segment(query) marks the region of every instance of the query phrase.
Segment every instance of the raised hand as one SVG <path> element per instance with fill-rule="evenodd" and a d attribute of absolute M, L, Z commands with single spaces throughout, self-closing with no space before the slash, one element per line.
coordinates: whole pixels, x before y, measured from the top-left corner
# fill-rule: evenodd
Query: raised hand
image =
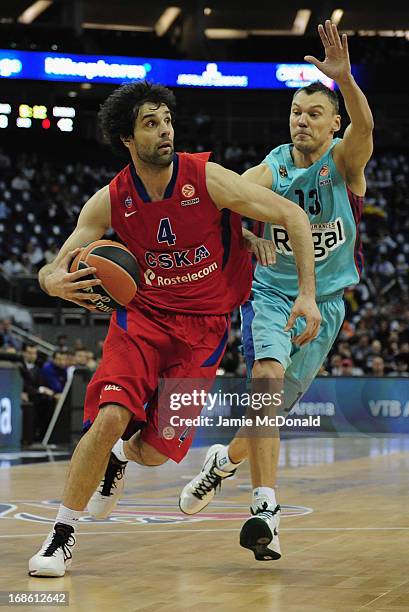
<path fill-rule="evenodd" d="M 336 25 L 329 20 L 325 20 L 325 27 L 319 23 L 318 30 L 325 52 L 325 58 L 323 63 L 313 56 L 308 55 L 304 57 L 304 60 L 314 65 L 328 77 L 339 83 L 351 76 L 351 68 L 348 49 L 347 35 L 343 34 L 341 40 Z"/>

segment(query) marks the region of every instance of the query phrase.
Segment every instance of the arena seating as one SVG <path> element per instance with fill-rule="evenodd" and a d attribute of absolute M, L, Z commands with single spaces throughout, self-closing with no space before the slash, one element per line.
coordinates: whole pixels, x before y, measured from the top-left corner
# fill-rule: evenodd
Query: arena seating
<path fill-rule="evenodd" d="M 347 318 L 337 342 L 320 375 L 373 375 L 408 376 L 409 346 L 409 304 L 408 289 L 409 267 L 409 245 L 405 237 L 409 231 L 408 206 L 409 159 L 406 154 L 390 151 L 374 156 L 367 168 L 367 191 L 363 216 L 359 229 L 364 248 L 365 268 L 360 284 L 346 291 Z M 22 155 L 12 160 L 4 151 L 0 151 L 0 273 L 2 285 L 16 288 L 12 294 L 17 301 L 33 306 L 44 297 L 38 289 L 36 274 L 40 267 L 54 258 L 59 247 L 74 228 L 77 216 L 84 202 L 103 185 L 108 183 L 116 171 L 113 167 L 78 163 L 66 163 Z M 228 167 L 240 172 L 260 161 L 266 152 L 233 141 L 230 145 L 217 144 L 218 160 Z M 221 369 L 226 375 L 242 375 L 246 370 L 240 351 L 239 314 L 234 312 L 233 327 Z M 199 130 L 207 121 L 206 115 L 199 113 L 197 124 Z"/>

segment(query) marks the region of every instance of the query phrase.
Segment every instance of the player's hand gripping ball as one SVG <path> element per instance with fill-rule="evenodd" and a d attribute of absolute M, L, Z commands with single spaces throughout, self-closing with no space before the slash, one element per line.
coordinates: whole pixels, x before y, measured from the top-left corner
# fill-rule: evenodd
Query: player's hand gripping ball
<path fill-rule="evenodd" d="M 90 294 L 95 293 L 102 297 L 93 305 L 101 312 L 109 313 L 116 309 L 127 305 L 135 297 L 140 277 L 139 268 L 136 258 L 124 245 L 110 240 L 99 240 L 86 245 L 76 256 L 70 264 L 69 271 L 73 272 L 90 267 L 96 268 L 97 272 L 81 279 L 85 280 L 97 278 L 102 281 L 102 285 L 91 287 L 83 291 Z"/>

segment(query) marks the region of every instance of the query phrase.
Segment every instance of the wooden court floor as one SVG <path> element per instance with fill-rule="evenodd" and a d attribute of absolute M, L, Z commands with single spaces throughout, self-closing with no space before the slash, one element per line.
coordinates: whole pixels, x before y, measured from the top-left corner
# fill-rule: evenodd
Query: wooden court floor
<path fill-rule="evenodd" d="M 409 611 L 408 555 L 409 551 L 409 443 L 403 439 L 352 439 L 324 440 L 310 439 L 285 441 L 282 448 L 278 497 L 284 509 L 281 524 L 282 559 L 275 562 L 256 562 L 252 554 L 238 545 L 239 530 L 248 513 L 250 486 L 248 467 L 242 467 L 238 476 L 224 483 L 223 490 L 206 512 L 195 517 L 186 517 L 179 512 L 177 505 L 178 492 L 201 465 L 204 449 L 194 449 L 181 465 L 170 464 L 157 468 L 144 468 L 133 465 L 127 472 L 126 494 L 116 512 L 106 521 L 94 521 L 85 517 L 80 527 L 71 572 L 61 579 L 30 578 L 27 574 L 27 560 L 37 549 L 50 528 L 57 506 L 67 462 L 58 462 L 8 467 L 4 461 L 0 472 L 0 566 L 0 590 L 7 591 L 69 591 L 70 610 L 92 612 L 114 611 L 175 612 L 189 610 L 196 612 L 271 611 L 288 612 Z M 0 609 L 14 610 L 23 608 L 8 606 Z M 57 610 L 49 606 L 34 609 Z"/>

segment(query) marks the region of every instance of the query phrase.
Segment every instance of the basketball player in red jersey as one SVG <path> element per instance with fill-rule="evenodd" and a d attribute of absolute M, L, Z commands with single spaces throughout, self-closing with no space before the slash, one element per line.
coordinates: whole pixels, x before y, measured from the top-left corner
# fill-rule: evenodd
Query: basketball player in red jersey
<path fill-rule="evenodd" d="M 312 340 L 318 333 L 321 318 L 315 302 L 314 258 L 313 243 L 307 215 L 297 206 L 263 187 L 248 182 L 235 173 L 208 161 L 209 154 L 174 154 L 172 120 L 175 103 L 173 93 L 164 87 L 147 83 L 135 83 L 118 88 L 106 101 L 99 112 L 102 128 L 110 144 L 117 149 L 128 149 L 132 161 L 110 183 L 95 194 L 85 205 L 79 217 L 77 227 L 64 244 L 54 262 L 39 271 L 39 284 L 48 293 L 92 309 L 92 304 L 81 290 L 91 288 L 97 293 L 98 280 L 81 280 L 90 270 L 67 273 L 69 262 L 82 245 L 101 238 L 111 226 L 137 258 L 141 271 L 141 281 L 137 295 L 128 307 L 114 312 L 104 345 L 103 359 L 88 387 L 85 402 L 84 435 L 74 451 L 55 525 L 39 551 L 29 560 L 29 574 L 35 576 L 63 576 L 71 561 L 75 528 L 92 495 L 89 510 L 95 515 L 106 516 L 117 501 L 126 462 L 132 460 L 147 466 L 157 466 L 171 459 L 180 463 L 191 445 L 192 436 L 177 430 L 171 440 L 163 438 L 158 427 L 157 394 L 158 379 L 199 379 L 212 382 L 224 351 L 229 331 L 229 312 L 248 298 L 251 285 L 250 255 L 243 245 L 240 215 L 282 225 L 288 231 L 299 270 L 299 295 L 294 304 L 292 315 L 306 318 L 306 329 L 295 341 L 302 343 Z M 124 442 L 135 422 L 143 422 L 144 428 Z"/>

